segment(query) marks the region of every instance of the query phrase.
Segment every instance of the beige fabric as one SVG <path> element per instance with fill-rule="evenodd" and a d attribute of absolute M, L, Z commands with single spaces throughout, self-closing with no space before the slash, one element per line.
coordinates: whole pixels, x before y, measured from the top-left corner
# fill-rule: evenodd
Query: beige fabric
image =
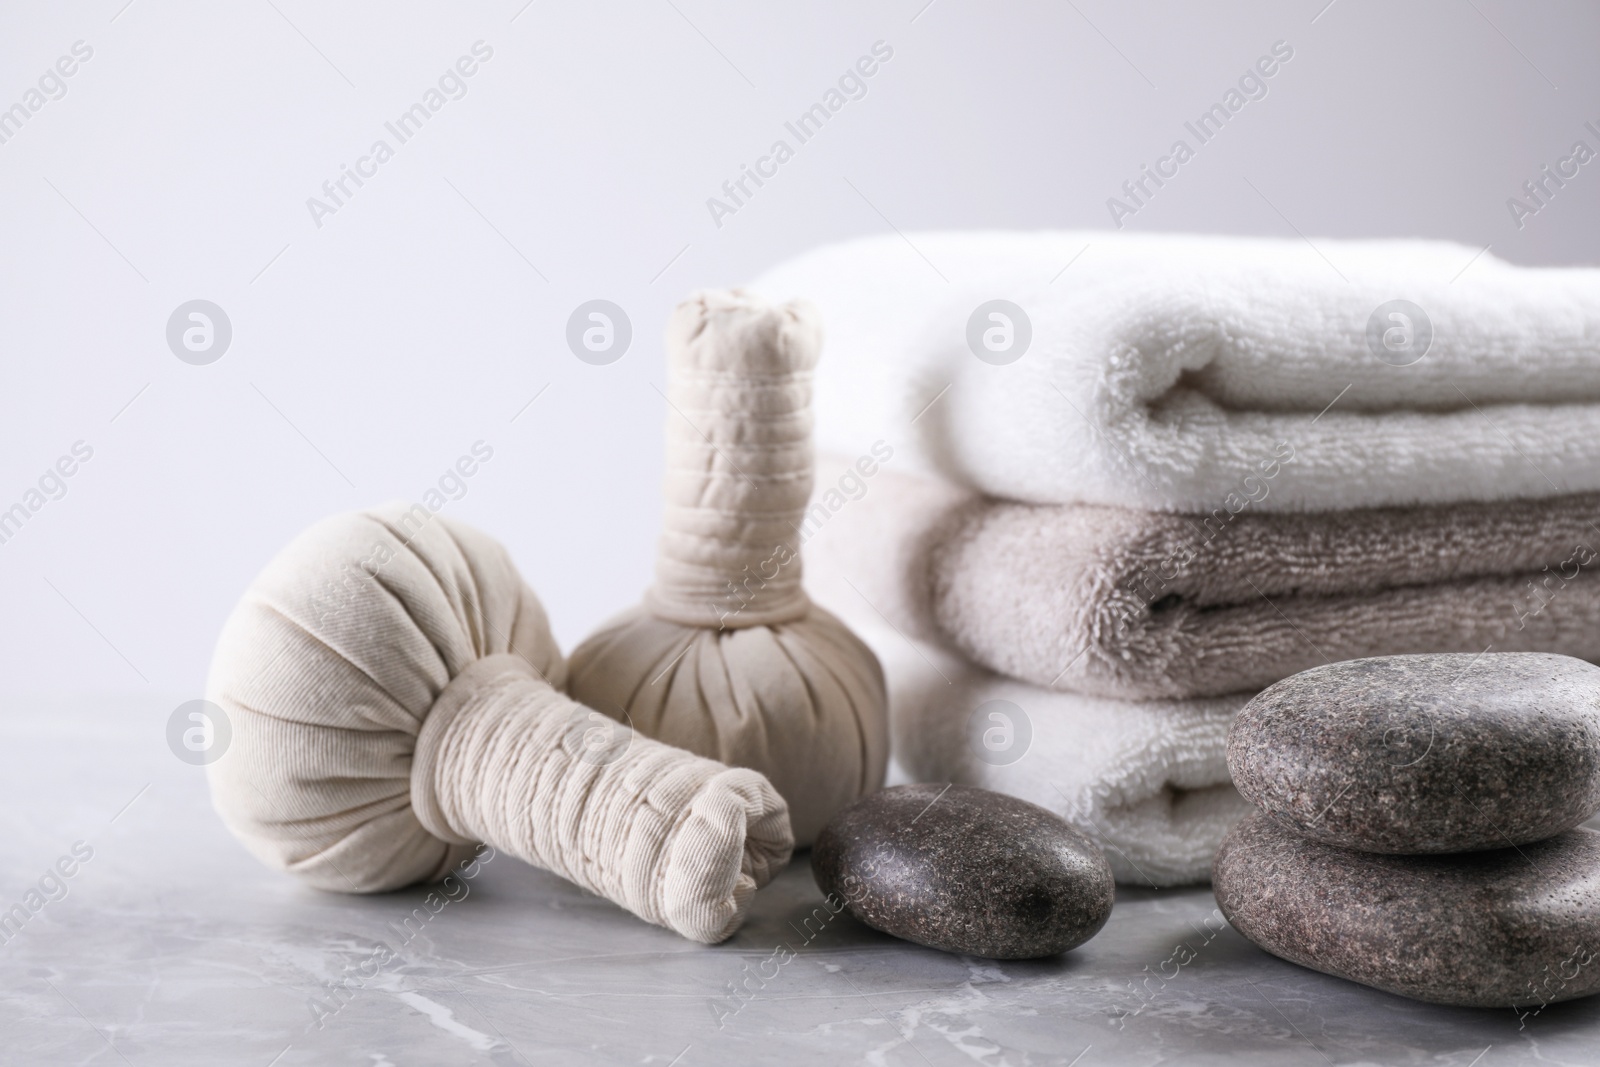
<path fill-rule="evenodd" d="M 700 941 L 719 942 L 741 925 L 751 895 L 786 863 L 792 846 L 784 802 L 757 772 L 724 766 L 634 734 L 551 688 L 519 656 L 501 654 L 478 660 L 449 685 L 421 730 L 412 775 L 412 803 L 423 826 L 450 842 L 502 841 L 506 850 L 623 905 L 641 917 Z"/>
<path fill-rule="evenodd" d="M 821 343 L 815 312 L 803 302 L 774 307 L 733 291 L 698 294 L 675 309 L 667 330 L 669 365 L 666 503 L 655 581 L 644 603 L 608 623 L 572 652 L 570 692 L 586 704 L 628 721 L 647 736 L 765 774 L 787 801 L 797 844 L 806 845 L 836 810 L 882 785 L 887 763 L 887 701 L 881 670 L 871 651 L 834 617 L 811 604 L 801 589 L 800 520 L 812 487 L 811 375 Z"/>
<path fill-rule="evenodd" d="M 1042 686 L 1125 699 L 1207 696 L 1253 691 L 1320 663 L 1375 655 L 1435 652 L 1547 651 L 1600 661 L 1600 496 L 1589 494 L 1534 500 L 1303 514 L 1227 513 L 1186 517 L 1095 505 L 1035 506 L 988 500 L 937 481 L 885 471 L 872 480 L 865 497 L 840 509 L 807 544 L 812 595 L 844 614 L 862 598 L 909 635 L 954 648 L 990 670 Z"/>
<path fill-rule="evenodd" d="M 792 845 L 782 798 L 757 774 L 727 768 L 610 727 L 593 736 L 601 717 L 559 694 L 566 670 L 541 607 L 499 544 L 470 528 L 400 504 L 323 520 L 269 562 L 223 627 L 207 688 L 233 727 L 231 747 L 209 770 L 214 802 L 229 827 L 262 860 L 328 890 L 372 893 L 440 877 L 481 839 L 605 896 L 642 917 L 704 942 L 726 937 L 739 925 L 751 892 L 786 862 Z"/>
<path fill-rule="evenodd" d="M 807 614 L 794 528 L 809 498 L 812 483 L 811 382 L 821 343 L 820 324 L 813 309 L 799 302 L 775 308 L 736 292 L 703 292 L 678 305 L 668 323 L 666 341 L 669 362 L 663 528 L 656 567 L 656 582 L 646 599 L 655 616 L 684 624 L 732 629 L 793 621 Z"/>

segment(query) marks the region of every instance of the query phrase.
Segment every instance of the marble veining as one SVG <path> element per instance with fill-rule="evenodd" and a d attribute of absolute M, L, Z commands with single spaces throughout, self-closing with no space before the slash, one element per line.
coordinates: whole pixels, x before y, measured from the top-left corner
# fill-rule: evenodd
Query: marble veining
<path fill-rule="evenodd" d="M 887 1065 L 1180 1064 L 1273 1065 L 1600 1064 L 1600 997 L 1549 1006 L 1534 1015 L 1423 1005 L 1304 969 L 1257 950 L 1222 921 L 1209 890 L 1122 890 L 1101 934 L 1063 957 L 998 962 L 953 955 L 897 940 L 825 908 L 803 855 L 757 898 L 749 923 L 732 941 L 709 948 L 690 943 L 505 856 L 488 862 L 465 895 L 429 915 L 421 889 L 362 898 L 316 893 L 260 866 L 229 837 L 210 809 L 202 773 L 173 759 L 161 734 L 176 697 L 7 707 L 0 715 L 0 899 L 7 908 L 78 840 L 95 850 L 56 898 L 0 946 L 0 1063 L 213 1065 L 608 1064 L 858 1063 Z"/>

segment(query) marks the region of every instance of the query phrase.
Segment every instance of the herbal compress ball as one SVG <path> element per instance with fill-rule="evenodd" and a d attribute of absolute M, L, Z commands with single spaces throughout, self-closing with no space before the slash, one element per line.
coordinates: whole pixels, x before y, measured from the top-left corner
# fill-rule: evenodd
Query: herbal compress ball
<path fill-rule="evenodd" d="M 654 583 L 643 604 L 612 620 L 573 651 L 570 686 L 573 697 L 630 723 L 651 737 L 727 763 L 761 771 L 787 800 L 797 843 L 807 845 L 836 811 L 882 785 L 887 762 L 887 702 L 882 670 L 870 650 L 834 616 L 812 604 L 801 587 L 802 523 L 812 487 L 811 376 L 822 340 L 817 314 L 809 304 L 770 305 L 737 291 L 699 293 L 676 308 L 667 330 L 669 373 L 664 520 Z"/>
<path fill-rule="evenodd" d="M 786 863 L 793 845 L 784 800 L 759 773 L 724 766 L 633 734 L 560 693 L 566 669 L 541 607 L 499 544 L 473 529 L 401 504 L 326 519 L 301 535 L 266 566 L 224 626 L 212 667 L 208 695 L 230 718 L 233 744 L 209 770 L 214 802 L 226 823 L 258 858 L 326 890 L 373 893 L 440 878 L 481 841 L 569 879 L 646 919 L 702 942 L 720 941 L 740 926 L 751 895 Z"/>

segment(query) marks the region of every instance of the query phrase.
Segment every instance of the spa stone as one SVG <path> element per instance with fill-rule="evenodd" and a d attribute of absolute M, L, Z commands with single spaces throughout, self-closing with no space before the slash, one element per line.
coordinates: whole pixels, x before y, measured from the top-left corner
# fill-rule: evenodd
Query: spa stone
<path fill-rule="evenodd" d="M 1582 828 L 1515 848 L 1449 855 L 1395 857 L 1311 842 L 1258 813 L 1246 817 L 1226 837 L 1213 865 L 1213 885 L 1222 913 L 1239 933 L 1276 956 L 1319 971 L 1423 1001 L 1461 1006 L 1526 1008 L 1600 993 L 1600 833 Z"/>
<path fill-rule="evenodd" d="M 817 837 L 812 854 L 813 875 L 824 893 L 837 896 L 857 919 L 885 933 L 934 948 L 996 959 L 1032 958 L 1056 954 L 1081 944 L 1100 930 L 1110 916 L 1114 889 L 1111 870 L 1099 847 L 1048 810 L 1012 797 L 972 787 L 923 784 L 899 786 L 869 795 L 837 814 Z"/>
<path fill-rule="evenodd" d="M 1397 655 L 1345 661 L 1304 671 L 1267 688 L 1244 707 L 1229 734 L 1228 764 L 1238 791 L 1278 822 L 1318 841 L 1380 853 L 1438 853 L 1501 848 L 1541 840 L 1575 826 L 1600 810 L 1600 668 L 1572 657 L 1541 653 Z"/>

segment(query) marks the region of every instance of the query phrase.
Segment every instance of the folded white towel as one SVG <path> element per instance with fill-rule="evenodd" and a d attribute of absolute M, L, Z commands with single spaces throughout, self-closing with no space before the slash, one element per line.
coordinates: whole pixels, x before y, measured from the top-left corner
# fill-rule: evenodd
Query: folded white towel
<path fill-rule="evenodd" d="M 1227 729 L 1248 696 L 1168 701 L 1130 702 L 1054 691 L 993 675 L 938 647 L 906 638 L 857 610 L 850 623 L 879 656 L 889 687 L 893 753 L 908 780 L 974 785 L 1016 796 L 1054 811 L 1102 845 L 1119 884 L 1160 887 L 1209 881 L 1210 860 L 1230 827 L 1250 809 L 1231 784 L 1225 756 Z"/>
<path fill-rule="evenodd" d="M 1259 510 L 1304 510 L 1534 497 L 1600 488 L 1600 269 L 1522 269 L 1465 246 L 1442 242 L 1256 239 L 1084 232 L 1014 233 L 977 232 L 891 235 L 822 248 L 780 265 L 750 286 L 770 299 L 808 298 L 822 311 L 826 337 L 816 391 L 818 447 L 854 456 L 882 438 L 910 463 L 996 496 L 1041 503 L 1086 502 L 1206 513 L 1240 499 Z M 996 298 L 1014 302 L 1029 321 L 1010 316 L 1012 349 L 977 358 L 967 338 L 991 328 L 1001 344 L 1008 322 L 973 313 Z M 1420 306 L 1400 320 L 1381 306 L 1397 299 Z"/>

